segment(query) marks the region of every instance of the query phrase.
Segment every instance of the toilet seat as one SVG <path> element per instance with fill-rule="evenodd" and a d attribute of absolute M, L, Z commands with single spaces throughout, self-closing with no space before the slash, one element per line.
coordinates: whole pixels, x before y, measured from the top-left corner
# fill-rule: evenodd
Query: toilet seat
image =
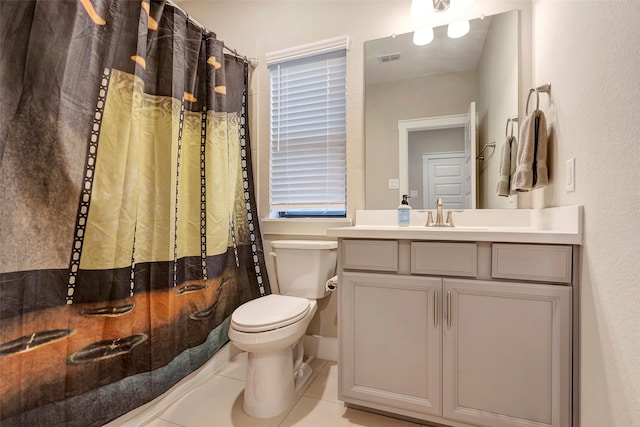
<path fill-rule="evenodd" d="M 305 317 L 310 309 L 310 303 L 308 299 L 297 297 L 271 294 L 260 298 L 255 299 L 243 304 L 234 311 L 231 318 L 231 323 L 232 327 L 239 331 L 246 332 L 262 332 L 276 329 L 284 327 L 294 323 Z"/>

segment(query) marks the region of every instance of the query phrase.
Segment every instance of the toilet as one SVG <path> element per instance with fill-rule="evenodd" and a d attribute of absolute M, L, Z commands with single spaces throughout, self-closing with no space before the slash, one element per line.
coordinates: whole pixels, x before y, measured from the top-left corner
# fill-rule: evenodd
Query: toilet
<path fill-rule="evenodd" d="M 233 344 L 248 353 L 243 408 L 248 415 L 259 418 L 269 418 L 279 415 L 293 404 L 299 391 L 311 375 L 311 367 L 302 361 L 304 356 L 302 340 L 307 328 L 317 309 L 317 299 L 327 296 L 326 282 L 335 274 L 337 255 L 337 241 L 281 240 L 271 242 L 277 280 L 280 292 L 252 300 L 238 307 L 232 314 L 228 335 Z"/>

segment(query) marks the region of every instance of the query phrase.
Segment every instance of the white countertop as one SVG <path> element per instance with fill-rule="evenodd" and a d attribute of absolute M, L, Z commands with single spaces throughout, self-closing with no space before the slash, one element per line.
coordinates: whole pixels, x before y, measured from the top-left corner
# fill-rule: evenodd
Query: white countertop
<path fill-rule="evenodd" d="M 475 241 L 533 243 L 582 245 L 582 226 L 583 206 L 568 206 L 543 209 L 497 209 L 467 210 L 454 214 L 455 227 L 425 227 L 427 213 L 416 210 L 411 211 L 411 224 L 408 228 L 396 226 L 397 210 L 356 211 L 355 226 L 330 228 L 326 231 L 329 237 L 345 238 L 420 240 Z"/>

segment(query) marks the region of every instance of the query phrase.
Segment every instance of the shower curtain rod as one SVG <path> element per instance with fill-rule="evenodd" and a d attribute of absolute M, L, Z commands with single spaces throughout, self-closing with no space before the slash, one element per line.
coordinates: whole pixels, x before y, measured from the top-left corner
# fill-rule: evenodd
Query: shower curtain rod
<path fill-rule="evenodd" d="M 223 41 L 223 47 L 238 58 L 242 59 L 244 61 L 249 64 L 251 68 L 256 68 L 259 64 L 257 58 L 248 58 L 247 56 L 239 54 L 236 49 L 234 49 L 228 46 Z M 209 30 L 205 26 L 201 24 L 175 3 L 171 0 L 167 0 L 166 3 L 167 3 L 181 11 L 186 15 L 187 19 L 197 26 L 204 30 Z"/>

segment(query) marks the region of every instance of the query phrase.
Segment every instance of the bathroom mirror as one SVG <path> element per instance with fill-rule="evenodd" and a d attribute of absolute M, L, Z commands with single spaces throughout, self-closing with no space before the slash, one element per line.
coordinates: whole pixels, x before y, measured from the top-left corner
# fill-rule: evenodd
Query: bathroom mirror
<path fill-rule="evenodd" d="M 468 187 L 472 185 L 475 203 L 469 203 L 465 206 L 453 204 L 449 207 L 504 208 L 517 207 L 515 196 L 501 197 L 496 195 L 501 147 L 505 139 L 505 127 L 508 119 L 518 116 L 519 95 L 519 14 L 516 10 L 471 20 L 469 34 L 455 40 L 447 37 L 447 26 L 434 28 L 434 41 L 424 46 L 414 45 L 412 32 L 365 42 L 365 84 L 366 188 L 365 203 L 367 209 L 393 209 L 399 204 L 402 194 L 412 194 L 410 204 L 415 208 L 432 207 L 422 203 L 428 193 L 426 185 L 433 184 L 433 174 L 429 175 L 427 157 L 437 162 L 440 157 L 468 156 Z M 464 144 L 465 124 L 432 127 L 433 123 L 453 123 L 469 112 L 473 103 L 475 107 L 476 135 L 475 153 Z M 431 123 L 426 127 L 411 127 L 413 123 Z M 404 139 L 407 150 L 406 154 L 400 151 Z M 483 147 L 495 142 L 495 147 Z"/>

